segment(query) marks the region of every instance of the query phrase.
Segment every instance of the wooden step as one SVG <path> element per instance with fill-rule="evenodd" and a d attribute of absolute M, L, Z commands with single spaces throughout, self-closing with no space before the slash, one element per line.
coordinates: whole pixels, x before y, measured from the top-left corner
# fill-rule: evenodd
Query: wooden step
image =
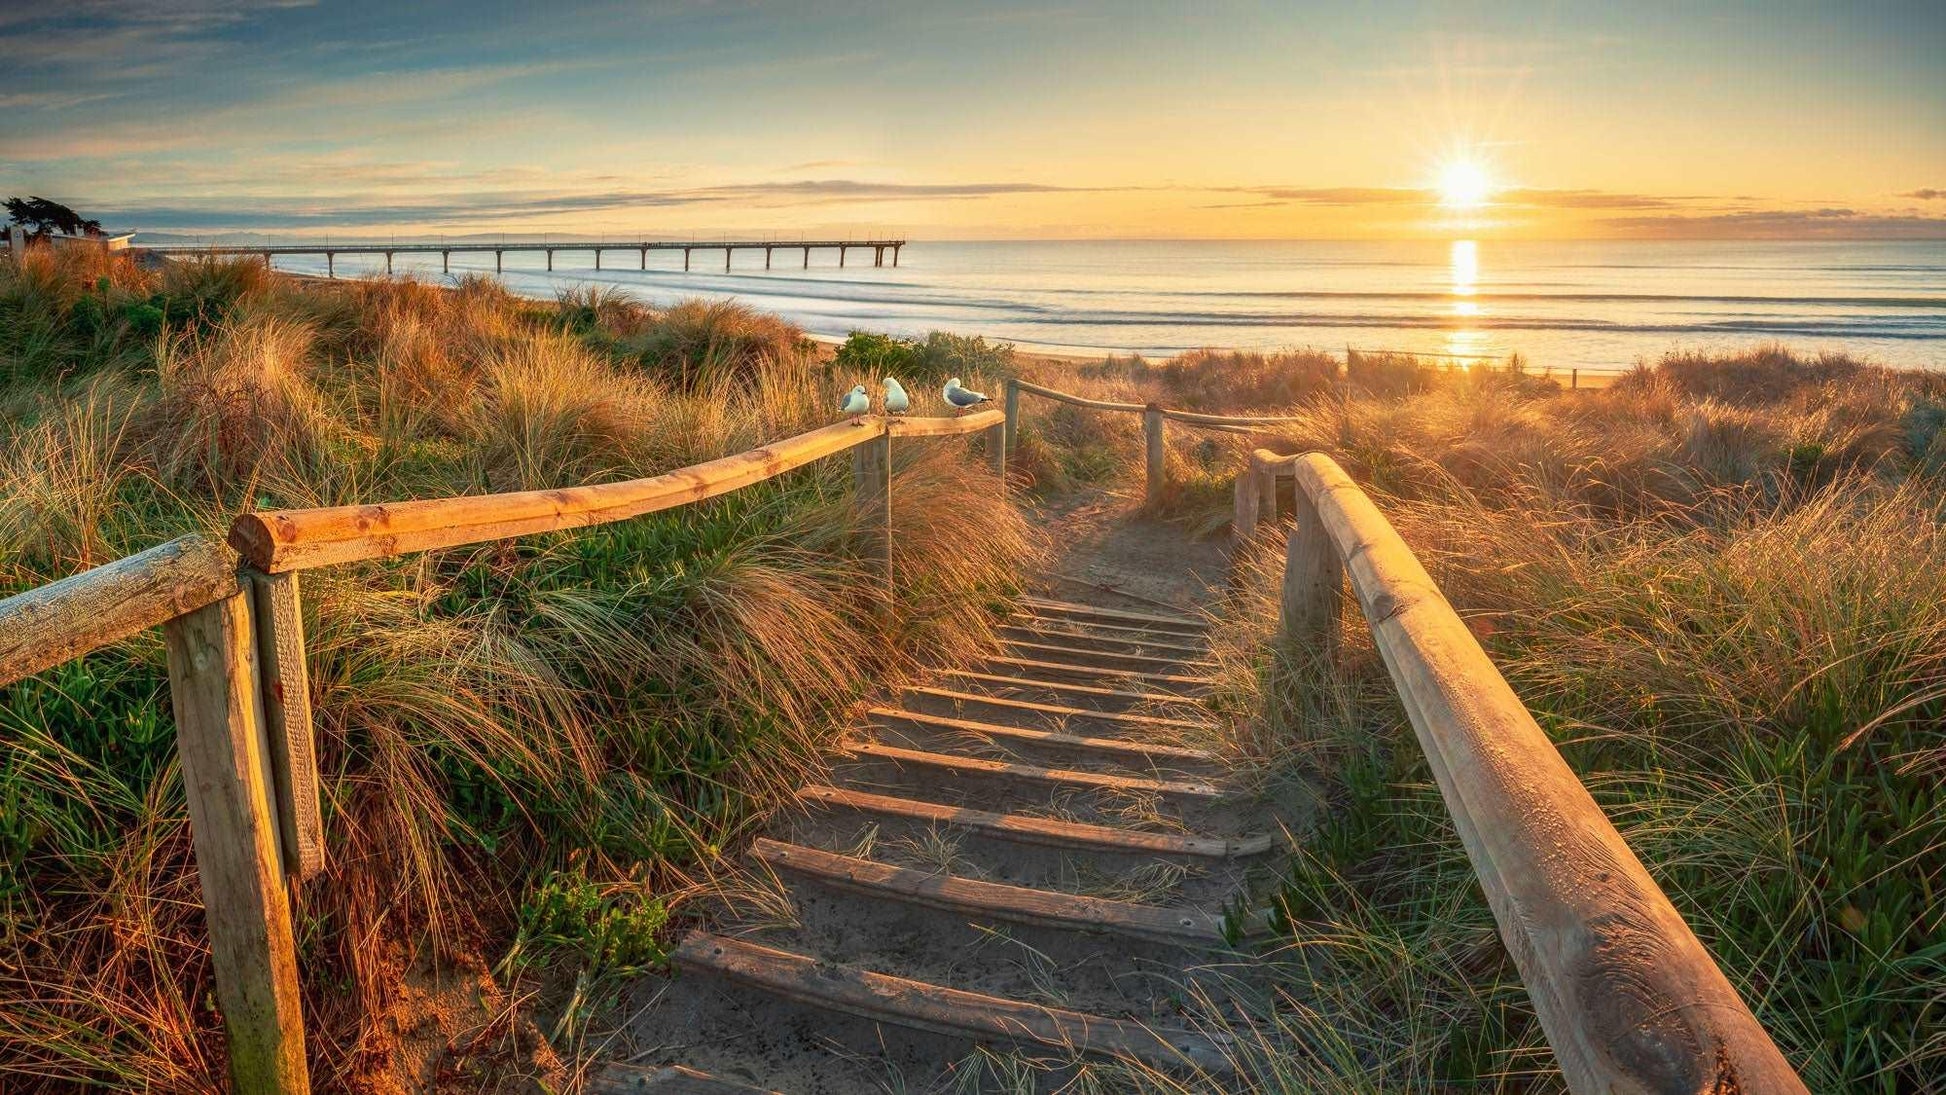
<path fill-rule="evenodd" d="M 967 704 L 985 705 L 1028 714 L 1037 714 L 1053 719 L 1086 719 L 1138 727 L 1194 731 L 1210 729 L 1210 723 L 1192 720 L 1168 718 L 1135 713 L 1079 708 L 927 686 L 919 686 L 905 690 L 911 693 Z"/>
<path fill-rule="evenodd" d="M 1207 621 L 1180 615 L 1168 615 L 1109 608 L 1032 596 L 1018 598 L 1019 605 L 1036 613 L 1065 617 L 1100 620 L 1124 626 L 1144 626 L 1158 629 L 1183 631 L 1199 636 L 1208 629 Z"/>
<path fill-rule="evenodd" d="M 822 785 L 811 785 L 798 790 L 797 797 L 808 806 L 855 810 L 935 825 L 948 825 L 1019 843 L 1066 849 L 1207 859 L 1225 859 L 1259 854 L 1273 847 L 1274 837 L 1265 835 L 1233 839 L 1133 830 L 1022 815 L 1000 813 Z"/>
<path fill-rule="evenodd" d="M 1070 682 L 1042 680 L 1029 677 L 988 673 L 972 670 L 943 670 L 940 675 L 998 687 L 1013 687 L 1044 691 L 1060 692 L 1102 701 L 1119 703 L 1125 706 L 1150 705 L 1186 707 L 1202 712 L 1202 706 L 1195 698 L 1161 693 L 1136 692 Z"/>
<path fill-rule="evenodd" d="M 976 918 L 990 918 L 1033 926 L 1132 936 L 1164 943 L 1204 947 L 1223 944 L 1222 916 L 1194 909 L 1168 908 L 974 880 L 940 872 L 907 868 L 761 837 L 752 845 L 751 856 L 775 870 L 806 876 L 826 886 L 876 898 L 901 901 Z"/>
<path fill-rule="evenodd" d="M 1036 659 L 991 656 L 986 659 L 987 664 L 1006 667 L 1024 674 L 1042 678 L 1049 676 L 1080 676 L 1086 679 L 1123 682 L 1182 690 L 1208 688 L 1213 682 L 1207 678 L 1182 675 L 1107 668 Z"/>
<path fill-rule="evenodd" d="M 1001 725 L 887 707 L 872 707 L 866 713 L 872 718 L 917 724 L 934 728 L 976 735 L 1006 743 L 1013 743 L 1097 754 L 1115 762 L 1135 766 L 1151 765 L 1163 761 L 1200 764 L 1219 764 L 1221 759 L 1209 752 L 1184 747 L 1126 739 L 1091 737 Z"/>
<path fill-rule="evenodd" d="M 1231 1072 L 1227 1058 L 1208 1038 L 1190 1032 L 1161 1030 L 1136 1023 L 942 987 L 879 973 L 821 963 L 814 958 L 692 930 L 678 945 L 672 958 L 683 969 L 712 975 L 813 1008 L 833 1010 L 876 1021 L 978 1041 L 1023 1042 L 1140 1062 L 1153 1068 Z"/>
<path fill-rule="evenodd" d="M 1131 636 L 1102 635 L 1048 624 L 1036 620 L 1032 623 L 1010 622 L 1001 625 L 996 629 L 1002 638 L 1035 643 L 1052 643 L 1099 652 L 1155 655 L 1172 654 L 1186 660 L 1197 660 L 1207 656 L 1208 648 L 1198 645 L 1154 640 Z"/>
<path fill-rule="evenodd" d="M 1048 659 L 1059 663 L 1166 673 L 1185 668 L 1214 668 L 1214 663 L 1209 661 L 1090 649 L 1047 642 L 1003 639 L 1004 647 L 1022 657 Z"/>
<path fill-rule="evenodd" d="M 1139 642 L 1166 642 L 1202 649 L 1206 647 L 1205 634 L 1108 623 L 1103 621 L 1078 619 L 1070 617 L 1037 615 L 1029 612 L 1018 612 L 1004 620 L 1002 625 L 1043 630 L 1054 630 L 1101 638 L 1110 638 Z"/>
<path fill-rule="evenodd" d="M 1039 785 L 1131 794 L 1151 794 L 1202 802 L 1214 801 L 1223 797 L 1224 791 L 1210 784 L 1120 775 L 1072 769 L 1057 769 L 990 759 L 912 749 L 878 742 L 864 742 L 851 745 L 848 751 L 855 756 L 887 761 L 902 767 L 911 767 L 943 774 L 996 778 Z"/>
<path fill-rule="evenodd" d="M 585 1090 L 589 1095 L 778 1095 L 773 1091 L 724 1080 L 683 1066 L 644 1067 L 611 1063 L 590 1079 Z"/>

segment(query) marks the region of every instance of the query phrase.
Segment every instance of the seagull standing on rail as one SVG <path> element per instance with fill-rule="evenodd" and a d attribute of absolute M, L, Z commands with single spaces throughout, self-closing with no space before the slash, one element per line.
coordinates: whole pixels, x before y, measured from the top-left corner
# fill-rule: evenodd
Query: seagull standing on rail
<path fill-rule="evenodd" d="M 992 401 L 989 396 L 963 387 L 960 378 L 954 377 L 947 382 L 942 391 L 942 397 L 947 404 L 963 412 L 979 404 Z"/>
<path fill-rule="evenodd" d="M 871 403 L 866 386 L 860 383 L 850 390 L 842 400 L 840 408 L 841 412 L 850 416 L 853 421 L 857 421 L 860 417 L 869 412 Z"/>
<path fill-rule="evenodd" d="M 887 414 L 896 415 L 904 415 L 909 411 L 911 403 L 908 393 L 895 378 L 887 377 L 882 380 L 884 396 L 884 408 Z"/>

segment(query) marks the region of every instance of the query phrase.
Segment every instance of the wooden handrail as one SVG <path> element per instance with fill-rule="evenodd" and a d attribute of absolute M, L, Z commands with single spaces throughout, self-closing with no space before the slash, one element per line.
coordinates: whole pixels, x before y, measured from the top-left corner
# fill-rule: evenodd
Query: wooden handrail
<path fill-rule="evenodd" d="M 1131 413 L 1140 413 L 1148 409 L 1146 404 L 1121 403 L 1090 399 L 1037 385 L 1021 380 L 1013 380 L 1009 383 L 1018 390 L 1060 402 L 1090 409 Z"/>
<path fill-rule="evenodd" d="M 1220 428 L 1288 424 L 1305 420 L 1300 416 L 1227 416 L 1203 414 L 1169 409 L 1164 409 L 1163 414 L 1168 419 L 1190 425 Z"/>
<path fill-rule="evenodd" d="M 875 414 L 813 430 L 748 451 L 646 478 L 586 486 L 378 504 L 261 512 L 242 515 L 233 524 L 229 541 L 245 558 L 266 573 L 276 573 L 611 522 L 728 493 L 884 436 L 926 437 L 970 434 L 1002 424 L 1002 412 L 990 410 L 955 418 L 889 420 Z"/>
<path fill-rule="evenodd" d="M 1593 799 L 1376 505 L 1332 459 L 1318 452 L 1291 458 L 1259 450 L 1252 465 L 1294 476 L 1300 503 L 1288 551 L 1285 616 L 1294 641 L 1313 641 L 1333 631 L 1340 582 L 1321 557 L 1345 568 L 1366 618 L 1569 1087 L 1576 1092 L 1805 1092 L 1804 1085 L 1674 907 Z"/>
<path fill-rule="evenodd" d="M 0 686 L 64 663 L 126 637 L 233 595 L 240 589 L 236 555 L 220 542 L 192 533 L 133 555 L 0 601 Z"/>

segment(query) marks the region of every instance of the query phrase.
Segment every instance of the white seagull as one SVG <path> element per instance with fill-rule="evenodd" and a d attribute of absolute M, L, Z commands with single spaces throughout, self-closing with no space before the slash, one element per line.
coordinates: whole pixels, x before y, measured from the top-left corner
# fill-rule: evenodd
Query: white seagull
<path fill-rule="evenodd" d="M 951 406 L 962 411 L 982 403 L 991 401 L 990 396 L 964 388 L 961 384 L 960 378 L 954 377 L 947 382 L 942 391 L 942 398 Z"/>
<path fill-rule="evenodd" d="M 870 411 L 871 401 L 865 385 L 859 384 L 850 390 L 841 401 L 840 411 L 855 420 Z"/>
<path fill-rule="evenodd" d="M 909 395 L 897 380 L 887 376 L 882 382 L 884 393 L 884 408 L 887 414 L 902 415 L 909 411 L 911 403 Z"/>

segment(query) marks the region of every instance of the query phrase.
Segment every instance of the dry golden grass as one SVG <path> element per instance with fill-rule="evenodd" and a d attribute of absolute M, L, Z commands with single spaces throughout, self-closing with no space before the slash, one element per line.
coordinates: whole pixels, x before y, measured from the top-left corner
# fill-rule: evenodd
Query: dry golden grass
<path fill-rule="evenodd" d="M 853 700 L 913 668 L 904 650 L 967 655 L 987 637 L 989 599 L 1002 600 L 1034 546 L 1018 515 L 1000 500 L 975 444 L 945 439 L 898 446 L 893 511 L 900 596 L 887 600 L 873 525 L 861 526 L 847 461 L 830 461 L 711 503 L 590 530 L 307 573 L 305 612 L 325 795 L 327 872 L 297 894 L 300 953 L 318 1088 L 362 1090 L 389 1071 L 407 971 L 432 956 L 534 980 L 549 962 L 579 970 L 559 1034 L 567 1051 L 588 1047 L 586 1022 L 617 977 L 654 960 L 671 911 L 724 888 L 728 851 L 819 767 Z M 404 280 L 301 285 L 246 264 L 195 264 L 156 275 L 107 265 L 108 291 L 82 283 L 97 267 L 38 259 L 0 267 L 0 314 L 39 318 L 39 341 L 0 338 L 0 581 L 11 592 L 197 529 L 218 532 L 242 508 L 336 504 L 570 484 L 661 472 L 830 422 L 837 388 L 787 324 L 733 308 L 683 306 L 658 314 L 590 293 L 535 305 L 476 279 L 447 291 Z M 223 1066 L 159 648 L 150 634 L 0 691 L 0 1073 L 6 1090 L 56 1090 L 59 1077 L 154 1091 L 217 1090 Z"/>

